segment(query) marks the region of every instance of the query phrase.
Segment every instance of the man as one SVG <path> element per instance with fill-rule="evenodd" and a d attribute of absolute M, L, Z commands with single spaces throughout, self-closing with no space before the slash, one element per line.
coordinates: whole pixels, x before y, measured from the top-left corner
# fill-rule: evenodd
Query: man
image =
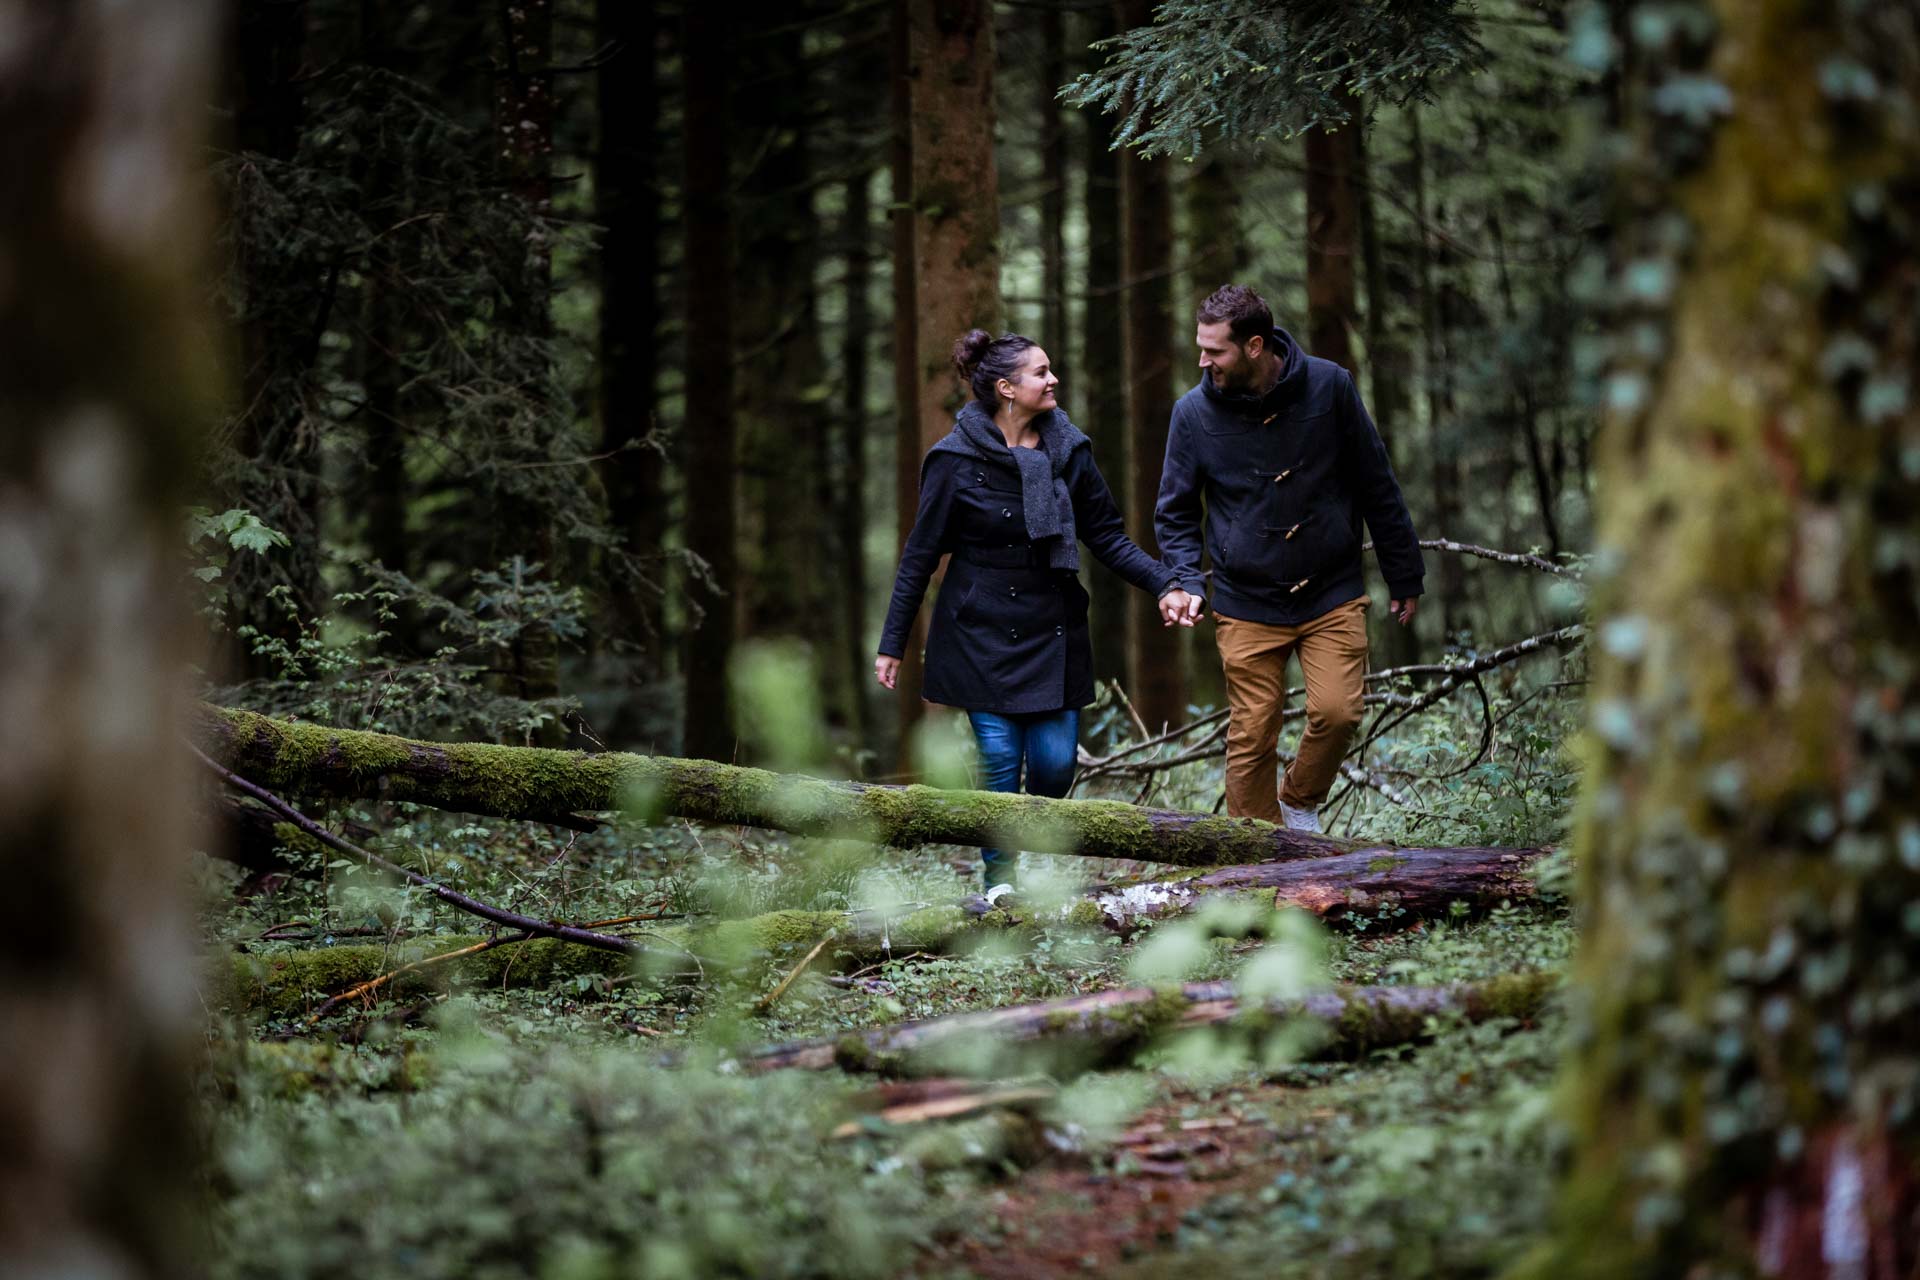
<path fill-rule="evenodd" d="M 1273 320 L 1266 302 L 1250 288 L 1227 284 L 1210 296 L 1196 314 L 1201 381 L 1174 406 L 1156 512 L 1156 536 L 1164 563 L 1193 597 L 1162 599 L 1166 622 L 1192 622 L 1200 608 L 1202 541 L 1212 561 L 1212 602 L 1231 711 L 1227 739 L 1226 801 L 1229 814 L 1267 819 L 1295 830 L 1320 832 L 1319 813 L 1361 717 L 1368 646 L 1360 549 L 1363 518 L 1373 536 L 1395 619 L 1412 623 L 1425 574 L 1417 537 L 1384 448 L 1349 374 L 1336 363 L 1309 356 Z M 1285 697 L 1287 661 L 1297 653 L 1307 688 L 1307 722 L 1298 753 L 1276 795 L 1277 743 Z"/>

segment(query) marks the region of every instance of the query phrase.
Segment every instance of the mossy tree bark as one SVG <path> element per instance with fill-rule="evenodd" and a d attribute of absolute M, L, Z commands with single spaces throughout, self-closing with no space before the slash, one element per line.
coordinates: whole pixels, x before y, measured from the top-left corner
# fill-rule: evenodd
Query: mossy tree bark
<path fill-rule="evenodd" d="M 1533 1276 L 1730 1275 L 1909 1277 L 1920 1259 L 1915 1169 L 1919 1163 L 1920 793 L 1915 787 L 1920 579 L 1920 423 L 1914 415 L 1920 131 L 1920 22 L 1910 4 L 1719 3 L 1659 7 L 1657 29 L 1620 5 L 1626 111 L 1616 217 L 1619 307 L 1608 399 L 1615 410 L 1598 445 L 1602 507 L 1595 607 L 1594 732 L 1579 851 L 1586 919 L 1577 971 L 1577 1027 L 1568 1080 L 1576 1138 L 1555 1241 L 1527 1270 Z"/>
<path fill-rule="evenodd" d="M 178 590 L 179 507 L 198 432 L 219 413 L 206 294 L 206 218 L 202 191 L 213 6 L 174 0 L 135 5 L 42 0 L 0 8 L 0 135 L 6 138 L 0 190 L 0 526 L 8 549 L 0 580 L 0 703 L 11 726 L 0 751 L 0 1053 L 0 1275 L 192 1276 L 192 1223 L 199 1205 L 187 1065 L 200 1022 L 192 985 L 194 938 L 183 897 L 187 848 L 185 760 L 178 751 L 188 614 Z"/>
<path fill-rule="evenodd" d="M 1261 822 L 1091 800 L 1057 800 L 1027 795 L 834 782 L 694 760 L 473 744 L 435 744 L 388 735 L 277 721 L 250 712 L 203 710 L 197 733 L 207 753 L 255 784 L 285 795 L 387 798 L 482 815 L 579 825 L 578 813 L 622 809 L 652 818 L 669 815 L 716 823 L 755 825 L 799 834 L 856 838 L 905 848 L 927 843 L 1010 846 L 1035 851 L 1137 859 L 1201 867 L 1321 857 L 1363 848 L 1359 843 L 1294 832 Z"/>

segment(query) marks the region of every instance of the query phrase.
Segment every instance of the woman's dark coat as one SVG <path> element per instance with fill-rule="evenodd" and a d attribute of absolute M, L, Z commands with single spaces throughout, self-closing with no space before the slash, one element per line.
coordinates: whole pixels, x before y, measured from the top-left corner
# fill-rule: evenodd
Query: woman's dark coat
<path fill-rule="evenodd" d="M 1029 539 L 1019 466 L 984 409 L 969 403 L 951 434 L 934 446 L 923 462 L 918 512 L 902 556 L 878 653 L 902 657 L 924 593 L 941 554 L 953 554 L 933 609 L 926 647 L 922 694 L 925 700 L 971 710 L 1016 714 L 1082 707 L 1094 700 L 1087 595 L 1073 571 L 1046 567 L 1061 560 L 1059 537 Z M 1157 595 L 1173 584 L 1172 574 L 1128 539 L 1119 510 L 1092 457 L 1091 442 L 1056 409 L 1035 419 L 1057 479 L 1065 485 L 1077 537 L 1104 564 L 1134 585 Z"/>

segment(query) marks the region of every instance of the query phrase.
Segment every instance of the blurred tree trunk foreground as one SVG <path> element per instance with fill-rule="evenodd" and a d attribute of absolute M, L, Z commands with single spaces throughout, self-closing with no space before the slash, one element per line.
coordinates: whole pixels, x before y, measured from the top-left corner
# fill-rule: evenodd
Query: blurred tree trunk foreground
<path fill-rule="evenodd" d="M 0 1045 L 0 1274 L 190 1275 L 195 1178 L 185 1062 L 198 1022 L 192 938 L 182 903 L 187 842 L 179 719 L 186 616 L 178 593 L 178 514 L 196 431 L 218 412 L 204 299 L 203 134 L 212 6 L 172 0 L 127 5 L 91 0 L 33 0 L 0 8 L 0 334 L 0 543 L 0 708 L 11 728 L 0 749 Z"/>
<path fill-rule="evenodd" d="M 1615 4 L 1613 30 L 1648 37 L 1620 46 L 1599 27 L 1591 47 L 1625 48 L 1623 171 L 1616 176 L 1616 280 L 1597 563 L 1595 672 L 1585 818 L 1577 842 L 1585 917 L 1568 1072 L 1575 1139 L 1555 1241 L 1521 1269 L 1534 1276 L 1913 1276 L 1920 1255 L 1915 1172 L 1920 1146 L 1920 820 L 1915 727 L 1920 698 L 1920 427 L 1913 410 L 1920 190 L 1920 18 L 1909 4 L 1722 3 L 1674 8 Z"/>

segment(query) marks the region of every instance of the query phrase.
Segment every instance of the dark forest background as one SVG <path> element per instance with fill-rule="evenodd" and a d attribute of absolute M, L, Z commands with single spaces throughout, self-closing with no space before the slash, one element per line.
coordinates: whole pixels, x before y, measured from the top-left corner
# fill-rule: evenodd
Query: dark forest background
<path fill-rule="evenodd" d="M 1206 138 L 1197 158 L 1114 147 L 1119 114 L 1067 105 L 1058 92 L 1108 65 L 1106 40 L 1152 16 L 1129 3 L 803 3 L 682 12 L 619 0 L 523 0 L 484 6 L 351 0 L 242 0 L 229 24 L 228 147 L 212 157 L 224 200 L 222 297 L 235 323 L 241 400 L 207 456 L 210 605 L 229 625 L 208 665 L 229 699 L 343 725 L 740 758 L 728 675 L 742 646 L 768 644 L 809 670 L 844 775 L 894 777 L 915 767 L 903 734 L 922 713 L 911 669 L 898 697 L 873 687 L 871 658 L 924 447 L 944 432 L 960 394 L 944 352 L 972 324 L 1029 333 L 1054 356 L 1066 409 L 1089 434 L 1144 546 L 1170 405 L 1193 382 L 1192 306 L 1227 279 L 1253 283 L 1307 348 L 1355 370 L 1424 538 L 1570 558 L 1588 545 L 1592 409 L 1571 293 L 1598 214 L 1569 136 L 1582 89 L 1560 4 L 1492 0 L 1472 27 L 1376 40 L 1381 93 L 1317 86 L 1309 63 L 1287 73 L 1299 110 L 1250 116 L 1191 76 L 1134 118 Z M 1155 730 L 1223 701 L 1210 632 L 1163 631 L 1146 601 L 1090 565 L 1104 726 L 1125 723 L 1113 686 Z M 1498 564 L 1431 551 L 1427 602 L 1412 635 L 1376 625 L 1376 667 L 1543 632 L 1567 610 Z M 1175 14 L 1182 67 L 1205 66 L 1207 16 Z M 1067 96 L 1136 106 L 1110 70 Z"/>

